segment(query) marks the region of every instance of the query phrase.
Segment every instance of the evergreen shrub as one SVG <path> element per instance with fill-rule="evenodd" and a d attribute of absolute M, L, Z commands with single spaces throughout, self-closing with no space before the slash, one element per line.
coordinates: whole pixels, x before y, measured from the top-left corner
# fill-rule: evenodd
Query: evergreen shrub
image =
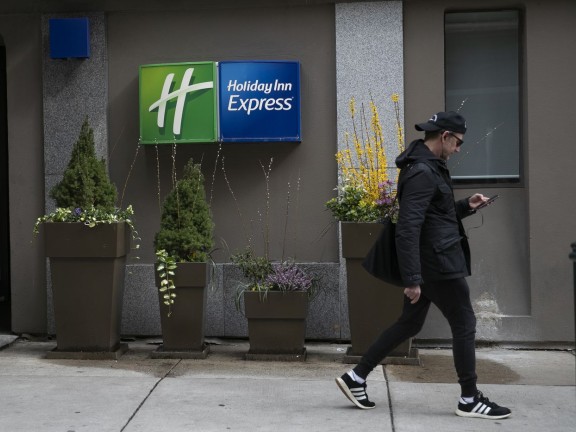
<path fill-rule="evenodd" d="M 83 123 L 79 137 L 73 148 L 69 162 L 62 179 L 50 192 L 50 197 L 55 200 L 57 207 L 64 208 L 82 209 L 95 208 L 113 212 L 117 195 L 116 187 L 111 183 L 106 170 L 105 160 L 97 158 L 95 150 L 93 129 L 89 125 L 87 117 Z"/>
<path fill-rule="evenodd" d="M 212 234 L 214 225 L 212 220 L 209 206 L 206 200 L 204 185 L 204 178 L 199 164 L 195 164 L 191 158 L 184 168 L 183 177 L 177 181 L 172 191 L 168 194 L 163 203 L 160 228 L 155 237 L 154 244 L 157 251 L 164 250 L 178 262 L 208 262 L 208 255 L 213 245 L 213 239 Z"/>
<path fill-rule="evenodd" d="M 34 226 L 33 232 L 38 235 L 40 225 L 47 222 L 57 222 L 82 223 L 91 228 L 101 224 L 107 224 L 119 222 L 126 222 L 131 228 L 133 240 L 138 241 L 139 237 L 131 218 L 134 214 L 131 204 L 124 210 L 115 207 L 117 192 L 116 188 L 108 176 L 104 159 L 98 159 L 96 155 L 93 130 L 90 126 L 87 118 L 84 119 L 78 140 L 73 147 L 70 159 L 61 181 L 52 188 L 49 194 L 56 202 L 56 209 L 52 212 L 38 218 Z M 140 244 L 136 244 L 136 250 Z"/>

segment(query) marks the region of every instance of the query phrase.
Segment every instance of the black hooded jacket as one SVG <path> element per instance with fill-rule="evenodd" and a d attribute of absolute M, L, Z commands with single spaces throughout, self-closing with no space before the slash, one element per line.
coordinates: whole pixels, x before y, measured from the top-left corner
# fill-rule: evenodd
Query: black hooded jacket
<path fill-rule="evenodd" d="M 396 160 L 396 164 L 400 171 L 398 186 L 398 194 L 400 206 L 399 218 L 396 227 L 396 245 L 403 283 L 407 287 L 419 285 L 428 281 L 436 281 L 470 276 L 470 250 L 461 219 L 474 213 L 469 207 L 468 198 L 455 202 L 450 175 L 445 161 L 435 156 L 421 139 L 411 143 L 405 151 L 400 154 Z"/>

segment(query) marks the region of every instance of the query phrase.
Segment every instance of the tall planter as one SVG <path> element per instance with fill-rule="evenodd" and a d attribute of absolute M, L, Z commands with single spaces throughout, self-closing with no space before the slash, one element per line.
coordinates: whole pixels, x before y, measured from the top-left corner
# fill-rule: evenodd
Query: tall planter
<path fill-rule="evenodd" d="M 176 297 L 175 302 L 171 307 L 171 314 L 168 318 L 168 306 L 163 303 L 163 293 L 159 293 L 159 298 L 163 344 L 157 351 L 152 354 L 152 358 L 206 358 L 210 348 L 204 342 L 205 316 L 207 297 L 206 279 L 207 273 L 207 263 L 179 262 L 175 271 L 174 280 Z M 156 271 L 156 284 L 160 286 L 159 276 Z"/>
<path fill-rule="evenodd" d="M 115 358 L 127 348 L 120 343 L 121 324 L 126 256 L 130 250 L 130 228 L 126 222 L 103 224 L 90 228 L 81 223 L 48 223 L 44 223 L 46 257 L 50 257 L 50 264 L 56 331 L 57 347 L 48 357 L 56 357 Z"/>
<path fill-rule="evenodd" d="M 356 363 L 383 331 L 394 323 L 400 315 L 402 310 L 404 297 L 402 289 L 382 281 L 369 274 L 362 266 L 362 262 L 380 233 L 383 225 L 376 223 L 341 222 L 342 255 L 346 260 L 347 284 L 347 291 L 351 344 L 344 359 L 348 363 Z M 410 338 L 396 348 L 384 361 L 384 363 L 409 364 L 419 364 L 417 349 L 412 349 Z"/>
<path fill-rule="evenodd" d="M 305 340 L 306 322 L 309 304 L 308 294 L 304 292 L 280 292 L 270 291 L 266 294 L 255 292 L 244 292 L 244 299 L 245 315 L 248 321 L 248 328 L 250 348 L 245 358 L 249 359 L 303 361 L 306 357 Z"/>

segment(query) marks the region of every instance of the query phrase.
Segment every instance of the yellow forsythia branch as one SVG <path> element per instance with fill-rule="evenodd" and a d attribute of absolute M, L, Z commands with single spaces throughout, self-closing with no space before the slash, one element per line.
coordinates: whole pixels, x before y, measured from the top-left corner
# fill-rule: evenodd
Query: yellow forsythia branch
<path fill-rule="evenodd" d="M 388 180 L 388 163 L 384 144 L 383 130 L 376 105 L 371 99 L 369 106 L 370 110 L 370 119 L 369 123 L 361 114 L 359 135 L 356 121 L 356 104 L 353 97 L 348 105 L 352 120 L 353 133 L 351 138 L 346 132 L 346 147 L 335 155 L 344 180 L 352 186 L 363 190 L 366 195 L 364 205 L 373 205 L 379 196 L 379 185 Z M 398 148 L 400 152 L 404 150 L 404 137 L 400 119 L 399 100 L 398 94 L 394 93 L 392 97 L 396 118 L 396 134 Z M 350 146 L 350 138 L 352 142 Z"/>

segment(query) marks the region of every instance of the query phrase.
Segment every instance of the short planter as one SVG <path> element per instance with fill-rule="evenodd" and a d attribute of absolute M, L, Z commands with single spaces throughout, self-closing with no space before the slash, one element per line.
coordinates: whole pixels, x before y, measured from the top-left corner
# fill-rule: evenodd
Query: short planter
<path fill-rule="evenodd" d="M 264 360 L 304 361 L 306 357 L 305 341 L 306 321 L 309 304 L 308 294 L 304 292 L 286 292 L 270 291 L 266 294 L 255 292 L 244 292 L 244 303 L 245 315 L 248 321 L 248 329 L 250 348 L 245 359 Z"/>
<path fill-rule="evenodd" d="M 347 283 L 347 291 L 351 344 L 344 358 L 344 363 L 357 363 L 370 346 L 384 330 L 392 325 L 400 316 L 403 306 L 403 290 L 399 287 L 384 282 L 370 275 L 362 266 L 362 262 L 382 229 L 382 225 L 377 223 L 367 223 L 341 222 L 342 254 L 346 261 Z M 412 347 L 410 338 L 396 348 L 382 363 L 387 364 L 419 364 L 418 350 Z"/>
<path fill-rule="evenodd" d="M 46 256 L 50 258 L 50 264 L 56 331 L 57 348 L 47 355 L 51 358 L 117 358 L 127 350 L 127 344 L 120 344 L 120 337 L 126 257 L 130 250 L 131 234 L 129 225 L 124 222 L 101 224 L 91 228 L 81 223 L 47 222 L 43 224 Z"/>
<path fill-rule="evenodd" d="M 168 318 L 168 306 L 163 303 L 163 293 L 159 293 L 159 298 L 163 345 L 157 350 L 151 354 L 151 358 L 206 358 L 209 352 L 209 346 L 204 342 L 205 314 L 207 298 L 206 278 L 207 274 L 207 263 L 179 262 L 175 271 L 174 281 L 176 288 L 176 295 L 175 302 L 171 307 L 171 314 Z M 160 286 L 158 275 L 156 271 L 156 285 Z"/>

